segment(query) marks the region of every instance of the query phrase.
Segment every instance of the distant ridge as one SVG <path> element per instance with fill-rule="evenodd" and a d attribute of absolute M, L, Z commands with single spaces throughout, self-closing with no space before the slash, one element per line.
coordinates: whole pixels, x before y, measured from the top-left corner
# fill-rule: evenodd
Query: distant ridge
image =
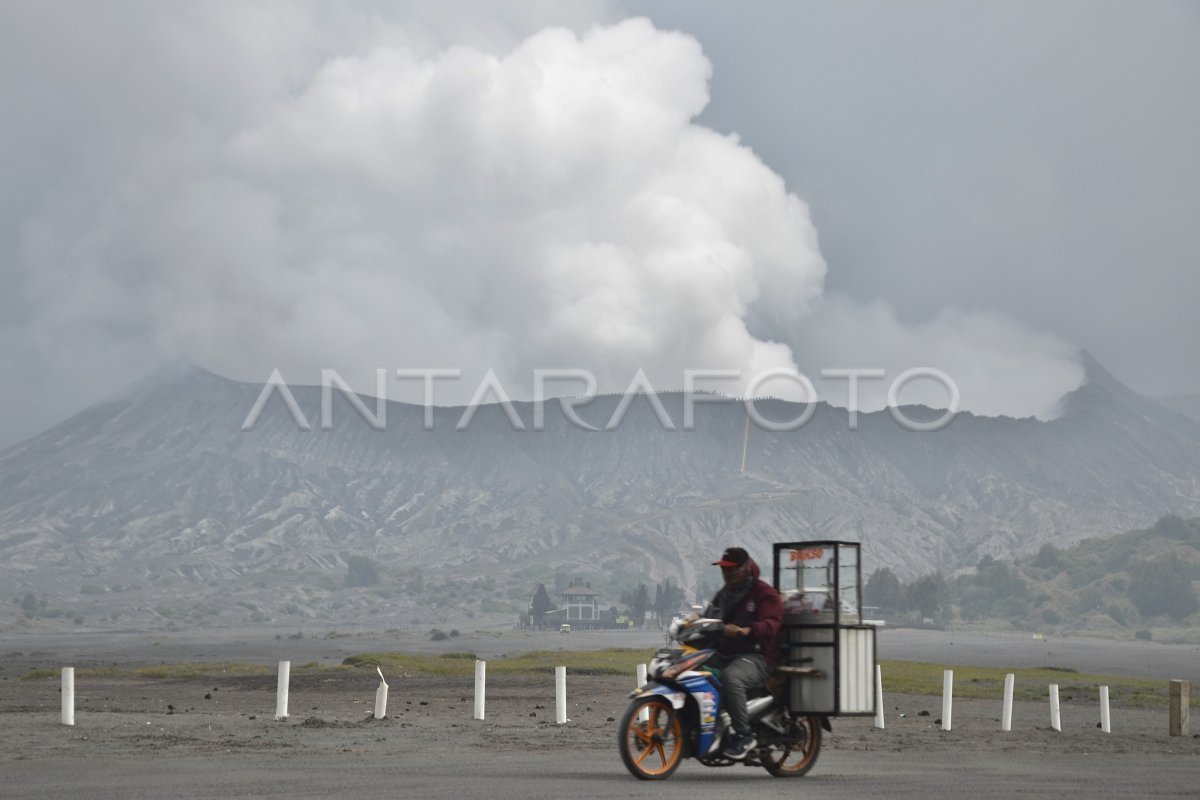
<path fill-rule="evenodd" d="M 859 415 L 859 431 L 848 431 L 846 411 L 821 404 L 803 429 L 775 434 L 751 425 L 741 472 L 746 410 L 734 400 L 696 404 L 697 430 L 662 430 L 646 398 L 635 399 L 617 431 L 589 432 L 569 424 L 556 403 L 546 403 L 546 431 L 514 431 L 499 406 L 482 406 L 468 430 L 454 430 L 463 409 L 434 409 L 434 431 L 423 431 L 423 408 L 392 402 L 387 407 L 387 430 L 375 431 L 335 392 L 333 431 L 320 431 L 320 389 L 291 387 L 313 430 L 299 430 L 277 396 L 270 401 L 254 431 L 239 430 L 262 387 L 228 380 L 191 365 L 173 364 L 22 444 L 0 451 L 0 578 L 15 588 L 57 585 L 75 592 L 85 573 L 122 574 L 120 583 L 170 580 L 175 585 L 215 586 L 264 574 L 302 573 L 337 581 L 351 555 L 366 555 L 393 571 L 418 567 L 435 574 L 510 577 L 520 570 L 557 569 L 616 584 L 636 576 L 672 579 L 693 587 L 708 576 L 712 554 L 732 542 L 745 543 L 766 562 L 771 541 L 817 538 L 863 540 L 869 567 L 888 565 L 904 576 L 971 565 L 986 554 L 1002 557 L 1150 524 L 1163 514 L 1200 515 L 1200 423 L 1134 393 L 1085 353 L 1088 381 L 1064 400 L 1062 416 L 1049 422 L 963 415 L 933 434 L 904 431 L 886 411 Z M 580 408 L 581 417 L 602 428 L 620 399 L 609 395 Z M 762 414 L 774 419 L 794 419 L 800 407 L 780 401 L 762 401 Z M 682 427 L 684 396 L 659 395 L 676 426 Z M 532 405 L 515 403 L 517 414 L 532 428 Z"/>

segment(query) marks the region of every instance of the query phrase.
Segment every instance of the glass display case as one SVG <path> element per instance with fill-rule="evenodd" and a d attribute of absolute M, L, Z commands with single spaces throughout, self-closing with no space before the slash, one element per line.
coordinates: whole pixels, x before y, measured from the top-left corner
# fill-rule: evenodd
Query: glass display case
<path fill-rule="evenodd" d="M 870 715 L 875 713 L 874 670 L 876 662 L 875 628 L 862 622 L 862 575 L 859 543 L 840 541 L 810 541 L 774 544 L 773 573 L 774 585 L 783 597 L 784 615 L 780 635 L 781 671 L 788 675 L 787 701 L 793 711 L 830 715 Z"/>

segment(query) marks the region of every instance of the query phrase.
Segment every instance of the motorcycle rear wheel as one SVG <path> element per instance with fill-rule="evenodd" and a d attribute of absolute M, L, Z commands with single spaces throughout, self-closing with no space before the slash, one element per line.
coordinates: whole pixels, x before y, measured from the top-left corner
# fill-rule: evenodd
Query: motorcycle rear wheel
<path fill-rule="evenodd" d="M 765 752 L 762 760 L 764 768 L 775 777 L 798 777 L 807 773 L 814 765 L 820 750 L 822 734 L 820 720 L 815 716 L 809 715 L 795 718 L 791 723 L 789 733 L 794 736 L 795 740 L 786 744 L 773 744 L 763 748 Z"/>
<path fill-rule="evenodd" d="M 679 717 L 667 699 L 660 695 L 651 695 L 635 699 L 622 717 L 619 730 L 619 749 L 623 763 L 632 775 L 642 780 L 660 780 L 669 777 L 682 762 L 684 746 L 682 727 Z M 639 718 L 644 708 L 647 719 L 644 723 Z"/>

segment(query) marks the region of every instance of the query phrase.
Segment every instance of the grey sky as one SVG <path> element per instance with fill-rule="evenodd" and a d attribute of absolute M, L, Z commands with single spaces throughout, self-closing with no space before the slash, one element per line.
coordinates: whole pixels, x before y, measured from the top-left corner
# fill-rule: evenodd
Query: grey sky
<path fill-rule="evenodd" d="M 902 3 L 857 1 L 848 3 L 758 2 L 737 6 L 681 2 L 629 4 L 664 26 L 678 26 L 698 36 L 714 66 L 712 101 L 701 120 L 720 130 L 735 131 L 811 205 L 829 271 L 827 287 L 862 300 L 883 298 L 910 324 L 926 319 L 945 306 L 995 309 L 1084 346 L 1132 386 L 1147 393 L 1200 392 L 1200 262 L 1200 5 L 1192 2 L 1106 2 Z"/>
<path fill-rule="evenodd" d="M 0 129 L 0 369 L 0 447 L 26 438 L 179 354 L 230 376 L 262 381 L 276 365 L 294 382 L 315 383 L 319 366 L 341 369 L 365 392 L 367 367 L 495 367 L 507 382 L 539 365 L 594 368 L 607 390 L 642 365 L 659 385 L 682 367 L 883 366 L 891 371 L 931 362 L 962 378 L 969 403 L 985 413 L 1036 414 L 1054 394 L 1075 385 L 1070 349 L 1085 346 L 1122 379 L 1147 393 L 1200 392 L 1199 270 L 1200 7 L 1193 3 L 624 3 L 494 5 L 486 3 L 384 5 L 51 3 L 0 5 L 0 99 L 10 123 Z M 523 124 L 531 74 L 556 77 L 563 94 L 541 110 L 576 109 L 580 116 Z M 444 93 L 409 107 L 398 90 L 430 74 Z M 631 14 L 653 21 L 588 38 L 593 23 L 609 28 Z M 535 38 L 550 25 L 566 26 L 582 39 Z M 344 105 L 347 86 L 360 98 L 356 112 Z M 738 134 L 742 148 L 708 131 Z"/>

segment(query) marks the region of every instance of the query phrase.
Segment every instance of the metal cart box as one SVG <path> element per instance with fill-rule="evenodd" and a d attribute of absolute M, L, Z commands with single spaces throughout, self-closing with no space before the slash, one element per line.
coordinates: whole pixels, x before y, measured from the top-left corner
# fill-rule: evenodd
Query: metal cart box
<path fill-rule="evenodd" d="M 773 544 L 773 583 L 784 599 L 784 617 L 780 636 L 781 666 L 789 673 L 786 699 L 792 711 L 833 716 L 866 716 L 875 714 L 874 670 L 876 662 L 876 627 L 862 623 L 862 588 L 860 543 L 841 541 L 810 541 Z"/>

